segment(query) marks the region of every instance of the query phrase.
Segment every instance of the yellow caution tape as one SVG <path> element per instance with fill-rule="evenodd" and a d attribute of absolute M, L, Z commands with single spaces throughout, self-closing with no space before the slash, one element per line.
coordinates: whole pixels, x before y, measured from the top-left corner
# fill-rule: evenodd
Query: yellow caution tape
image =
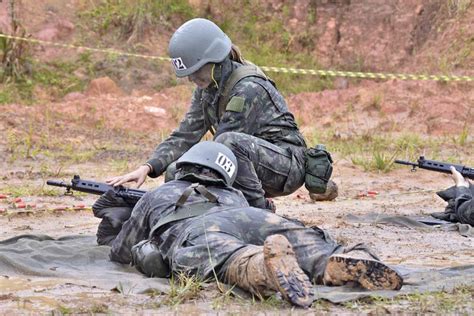
<path fill-rule="evenodd" d="M 474 81 L 474 77 L 449 75 L 427 75 L 405 74 L 382 73 L 360 72 L 337 71 L 327 70 L 302 69 L 292 68 L 285 68 L 261 66 L 260 68 L 265 71 L 272 72 L 288 73 L 293 74 L 316 75 L 320 76 L 341 77 L 376 79 L 391 79 L 408 80 L 431 81 L 466 81 L 470 82 Z"/>
<path fill-rule="evenodd" d="M 281 73 L 293 74 L 312 75 L 334 77 L 365 78 L 366 79 L 394 79 L 405 80 L 428 81 L 461 81 L 470 82 L 474 81 L 474 77 L 467 76 L 445 75 L 429 75 L 381 73 L 363 72 L 336 71 L 330 70 L 320 70 L 278 67 L 260 66 L 263 71 Z M 81 50 L 103 53 L 134 57 L 164 61 L 169 61 L 172 59 L 165 57 L 131 53 L 110 49 L 101 49 L 69 44 L 65 44 L 41 40 L 14 36 L 4 34 L 0 34 L 0 37 L 16 40 L 24 41 L 33 43 L 67 48 Z"/>
<path fill-rule="evenodd" d="M 24 41 L 33 43 L 60 47 L 72 49 L 82 50 L 95 52 L 112 54 L 119 55 L 134 57 L 159 60 L 162 61 L 169 61 L 172 59 L 165 57 L 147 55 L 131 53 L 124 52 L 111 49 L 101 49 L 75 45 L 69 44 L 65 44 L 47 41 L 29 38 L 18 37 L 4 34 L 0 34 L 0 37 L 16 40 Z"/>

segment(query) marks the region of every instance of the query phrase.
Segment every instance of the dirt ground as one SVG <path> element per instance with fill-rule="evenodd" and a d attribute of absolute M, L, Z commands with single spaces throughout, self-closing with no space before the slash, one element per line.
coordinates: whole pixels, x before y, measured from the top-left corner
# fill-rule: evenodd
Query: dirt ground
<path fill-rule="evenodd" d="M 434 192 L 447 187 L 453 183 L 449 176 L 420 170 L 413 174 L 408 168 L 400 168 L 388 173 L 366 172 L 349 161 L 336 155 L 333 178 L 339 187 L 339 197 L 333 202 L 313 202 L 303 187 L 289 197 L 275 198 L 278 214 L 297 218 L 309 225 L 316 225 L 327 230 L 335 239 L 346 245 L 363 242 L 370 246 L 387 263 L 405 265 L 411 267 L 451 267 L 474 263 L 474 243 L 472 238 L 462 237 L 458 232 L 437 230 L 423 231 L 391 225 L 354 223 L 348 221 L 346 216 L 376 213 L 387 215 L 426 215 L 434 211 L 443 211 L 445 204 Z M 373 312 L 379 313 L 380 305 L 335 305 L 319 301 L 309 311 L 293 310 L 286 304 L 222 298 L 213 283 L 194 298 L 180 304 L 162 305 L 165 296 L 157 296 L 141 294 L 122 294 L 31 277 L 21 278 L 2 276 L 0 280 L 0 310 L 5 313 L 14 312 L 24 313 L 53 311 L 57 314 L 78 313 L 139 313 L 143 314 L 159 312 L 196 314 L 230 312 L 249 312 L 263 314 L 274 311 L 297 313 L 315 312 L 344 313 Z M 99 220 L 93 217 L 90 208 L 96 197 L 89 195 L 63 196 L 61 189 L 52 188 L 53 192 L 48 194 L 21 196 L 22 201 L 15 200 L 11 187 L 20 186 L 35 188 L 43 187 L 46 175 L 41 175 L 40 169 L 50 162 L 38 159 L 20 159 L 14 162 L 3 162 L 1 170 L 0 193 L 8 196 L 0 200 L 0 224 L 2 228 L 0 238 L 4 239 L 22 234 L 45 234 L 55 237 L 78 234 L 91 236 L 95 233 Z M 67 180 L 69 175 L 78 173 L 84 178 L 102 181 L 116 172 L 107 162 L 93 161 L 68 165 L 61 170 L 61 179 Z M 385 312 L 401 312 L 400 303 L 383 306 Z M 150 188 L 160 184 L 162 179 L 148 179 L 145 186 Z M 472 310 L 472 302 L 459 305 L 460 310 Z M 365 196 L 368 191 L 377 191 L 376 196 Z M 53 105 L 57 107 L 65 107 L 68 103 Z M 412 303 L 407 310 L 415 308 Z"/>
<path fill-rule="evenodd" d="M 401 159 L 413 158 L 414 153 L 474 166 L 474 91 L 472 82 L 435 82 L 336 78 L 332 89 L 289 95 L 285 97 L 302 131 L 312 145 L 317 141 L 328 141 L 334 148 L 334 181 L 339 185 L 339 195 L 335 201 L 313 203 L 304 187 L 288 197 L 274 198 L 278 214 L 296 218 L 308 225 L 316 225 L 326 230 L 340 243 L 348 246 L 364 241 L 387 263 L 415 267 L 452 267 L 474 263 L 474 240 L 454 231 L 422 230 L 385 224 L 357 223 L 347 220 L 350 215 L 360 216 L 370 214 L 424 216 L 444 210 L 445 204 L 434 192 L 452 186 L 450 176 L 422 170 L 412 173 L 409 167 L 391 168 L 390 172 L 367 170 L 355 159 L 371 159 L 380 150 L 391 151 L 393 143 L 403 138 L 407 143 L 403 150 L 390 153 Z M 99 181 L 132 170 L 149 156 L 153 148 L 178 124 L 186 110 L 193 87 L 180 80 L 176 86 L 155 91 L 151 88 L 169 79 L 148 69 L 119 69 L 115 83 L 110 77 L 93 79 L 84 91 L 71 93 L 58 101 L 41 89 L 34 91 L 41 101 L 31 105 L 0 104 L 0 240 L 23 234 L 46 234 L 53 237 L 72 235 L 94 235 L 99 221 L 89 209 L 97 197 L 84 194 L 64 197 L 62 189 L 45 186 L 47 179 L 68 180 L 75 174 Z M 472 50 L 474 5 L 468 6 L 464 14 L 446 16 L 442 11 L 444 1 L 369 1 L 290 1 L 289 17 L 283 15 L 296 52 L 307 34 L 317 44 L 313 53 L 325 68 L 356 71 L 363 66 L 372 71 L 418 73 L 449 73 L 472 76 L 474 71 Z M 7 276 L 0 273 L 0 314 L 6 314 L 191 314 L 362 314 L 474 314 L 474 288 L 402 297 L 394 300 L 364 300 L 338 305 L 318 300 L 310 310 L 298 310 L 275 299 L 261 302 L 247 298 L 241 299 L 219 293 L 214 283 L 196 293 L 177 295 L 183 302 L 159 293 L 143 294 L 119 293 L 52 279 Z M 26 1 L 22 2 L 20 18 L 34 38 L 72 43 L 88 25 L 75 24 L 78 7 L 92 5 L 94 1 Z M 142 43 L 151 54 L 164 55 L 171 30 L 166 30 Z M 35 57 L 46 61 L 64 57 L 72 52 L 53 47 L 35 47 Z M 0 27 L 7 30 L 7 1 L 0 1 Z M 266 14 L 277 14 L 286 1 L 269 0 Z M 318 3 L 315 23 L 308 25 L 308 11 L 314 2 Z M 161 178 L 146 180 L 145 189 L 154 188 L 162 182 Z M 148 79 L 125 86 L 131 74 Z M 102 40 L 101 35 L 87 33 L 87 44 Z M 209 10 L 216 18 L 223 17 L 217 2 Z M 210 1 L 189 1 L 198 7 Z M 469 1 L 449 1 L 452 7 Z M 297 80 L 315 80 L 301 75 Z M 129 49 L 124 42 L 120 50 Z"/>

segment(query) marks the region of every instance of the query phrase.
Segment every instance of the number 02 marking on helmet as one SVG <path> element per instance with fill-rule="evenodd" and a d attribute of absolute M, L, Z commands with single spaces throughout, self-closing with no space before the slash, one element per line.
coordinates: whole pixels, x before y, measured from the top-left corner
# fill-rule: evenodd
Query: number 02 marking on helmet
<path fill-rule="evenodd" d="M 236 169 L 234 163 L 225 155 L 219 152 L 216 160 L 215 163 L 223 169 L 229 176 L 230 177 L 232 177 Z"/>
<path fill-rule="evenodd" d="M 177 57 L 179 58 L 174 58 L 173 57 L 172 62 L 174 66 L 177 70 L 182 70 L 187 69 L 187 68 L 181 58 L 182 57 Z"/>

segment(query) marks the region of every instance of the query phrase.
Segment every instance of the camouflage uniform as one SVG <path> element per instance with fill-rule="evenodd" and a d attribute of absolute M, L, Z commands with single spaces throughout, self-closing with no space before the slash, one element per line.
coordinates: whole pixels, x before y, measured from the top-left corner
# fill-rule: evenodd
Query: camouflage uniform
<path fill-rule="evenodd" d="M 445 212 L 437 213 L 433 213 L 432 216 L 441 219 L 453 222 L 459 222 L 465 224 L 469 224 L 474 226 L 474 185 L 470 184 L 470 188 L 462 187 L 458 187 L 454 186 L 443 191 L 437 193 L 442 199 L 448 202 Z"/>
<path fill-rule="evenodd" d="M 103 220 L 98 224 L 98 229 L 96 234 L 97 238 L 97 243 L 100 245 L 110 245 L 120 231 L 124 222 L 129 219 L 133 208 L 135 204 L 117 196 L 112 189 L 101 196 L 92 206 L 94 216 Z"/>
<path fill-rule="evenodd" d="M 123 224 L 122 228 L 116 238 L 112 241 L 111 260 L 126 263 L 130 263 L 132 258 L 130 250 L 137 243 L 148 238 L 151 229 L 161 218 L 174 212 L 176 203 L 183 193 L 192 183 L 188 181 L 178 180 L 174 180 L 164 184 L 157 188 L 146 193 L 135 206 L 129 219 Z M 230 187 L 213 186 L 207 186 L 207 190 L 219 197 L 219 207 L 245 207 L 249 205 L 240 191 Z M 201 201 L 206 201 L 204 197 L 200 195 L 194 194 L 187 199 L 187 204 L 192 204 Z"/>
<path fill-rule="evenodd" d="M 222 117 L 218 118 L 218 101 L 224 85 L 234 69 L 243 65 L 227 58 L 216 66 L 215 75 L 218 87 L 213 84 L 205 89 L 197 88 L 194 92 L 190 108 L 178 127 L 165 141 L 158 145 L 148 163 L 153 167 L 150 177 L 156 177 L 162 174 L 169 165 L 200 140 L 211 128 L 215 130 L 215 140 L 228 146 L 238 158 L 238 176 L 233 186 L 241 191 L 252 206 L 265 207 L 265 197 L 287 195 L 295 191 L 304 183 L 305 167 L 305 142 L 283 98 L 270 81 L 257 77 L 247 77 L 239 81 L 230 92 L 228 105 Z"/>
<path fill-rule="evenodd" d="M 276 234 L 284 235 L 293 246 L 299 264 L 306 274 L 318 283 L 321 282 L 328 258 L 333 254 L 342 252 L 343 248 L 334 241 L 322 230 L 316 227 L 308 228 L 296 221 L 287 219 L 261 209 L 250 207 L 240 193 L 233 189 L 208 186 L 208 190 L 219 197 L 220 205 L 212 208 L 202 215 L 171 223 L 159 230 L 153 237 L 165 261 L 175 273 L 182 272 L 194 274 L 204 280 L 213 277 L 214 270 L 221 279 L 234 255 L 247 246 L 261 245 L 268 236 Z M 111 259 L 123 263 L 131 263 L 131 247 L 147 237 L 151 228 L 163 217 L 173 212 L 175 202 L 191 183 L 186 181 L 176 180 L 169 182 L 145 195 L 136 206 L 129 221 L 124 224 L 123 229 L 112 244 Z M 186 204 L 191 204 L 200 199 L 199 195 L 191 195 Z"/>
<path fill-rule="evenodd" d="M 468 224 L 474 227 L 474 201 L 473 197 L 474 193 L 474 187 L 471 183 L 470 188 L 462 187 L 457 187 L 457 195 L 455 201 L 456 205 L 455 206 L 455 211 L 461 223 Z"/>

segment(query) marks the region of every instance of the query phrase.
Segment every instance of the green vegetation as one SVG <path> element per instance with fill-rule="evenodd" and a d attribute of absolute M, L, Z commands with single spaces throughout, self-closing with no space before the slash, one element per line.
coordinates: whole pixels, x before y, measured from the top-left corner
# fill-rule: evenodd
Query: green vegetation
<path fill-rule="evenodd" d="M 31 59 L 26 60 L 29 69 L 29 73 L 19 76 L 11 77 L 2 85 L 0 85 L 0 104 L 11 103 L 19 103 L 32 104 L 38 100 L 38 92 L 43 91 L 47 94 L 49 99 L 55 99 L 60 98 L 71 92 L 78 91 L 83 91 L 88 81 L 84 78 L 79 77 L 74 73 L 78 70 L 83 70 L 87 65 L 82 64 L 79 56 L 79 60 L 67 61 L 58 60 L 46 63 Z"/>
<path fill-rule="evenodd" d="M 394 159 L 402 159 L 415 161 L 422 154 L 431 159 L 455 163 L 459 163 L 464 158 L 471 159 L 469 156 L 469 150 L 473 145 L 473 140 L 469 140 L 465 131 L 453 141 L 448 138 L 432 137 L 422 138 L 418 135 L 406 134 L 399 135 L 395 134 L 374 134 L 369 131 L 365 134 L 342 137 L 331 131 L 320 132 L 315 130 L 311 135 L 306 135 L 308 142 L 312 145 L 320 143 L 325 144 L 330 152 L 341 158 L 349 159 L 353 164 L 361 167 L 366 171 L 372 171 L 387 172 L 395 168 Z M 462 162 L 466 164 L 473 164 L 472 160 Z"/>
<path fill-rule="evenodd" d="M 51 311 L 51 315 L 55 316 L 68 315 L 75 314 L 73 315 L 82 314 L 91 315 L 102 314 L 106 314 L 110 312 L 108 307 L 106 304 L 100 303 L 95 303 L 90 306 L 80 307 L 68 307 L 63 305 L 59 305 L 55 310 Z"/>
<path fill-rule="evenodd" d="M 28 69 L 26 61 L 29 47 L 27 43 L 22 41 L 18 41 L 11 39 L 2 37 L 0 40 L 0 82 L 14 82 L 22 80 L 24 75 Z M 15 1 L 10 0 L 8 4 L 8 16 L 10 19 L 11 35 L 23 37 L 26 35 L 26 31 L 17 20 L 16 13 Z"/>
<path fill-rule="evenodd" d="M 464 14 L 471 5 L 472 4 L 472 0 L 448 0 L 447 2 L 447 6 L 450 14 L 453 15 L 460 15 Z"/>
<path fill-rule="evenodd" d="M 421 293 L 400 295 L 394 298 L 373 297 L 363 300 L 353 301 L 343 304 L 345 308 L 353 311 L 378 315 L 379 314 L 390 314 L 392 311 L 398 313 L 401 309 L 404 313 L 415 314 L 429 314 L 433 313 L 439 315 L 454 315 L 452 314 L 467 315 L 472 314 L 474 308 L 473 304 L 474 294 L 474 286 L 460 286 L 451 291 L 443 291 L 427 293 Z"/>
<path fill-rule="evenodd" d="M 149 0 L 105 0 L 103 1 L 91 1 L 93 8 L 82 13 L 80 15 L 92 21 L 93 29 L 101 34 L 111 31 L 119 30 L 119 36 L 127 40 L 127 42 L 136 42 L 142 39 L 145 34 L 153 27 L 158 25 L 164 25 L 172 29 L 176 23 L 182 23 L 193 16 L 193 11 L 187 0 L 163 0 L 159 1 Z"/>
<path fill-rule="evenodd" d="M 72 91 L 78 91 L 83 89 L 84 83 L 72 73 L 78 68 L 77 62 L 70 62 L 56 61 L 48 63 L 38 61 L 33 59 L 29 42 L 15 40 L 1 37 L 0 40 L 0 83 L 0 104 L 16 102 L 23 103 L 33 103 L 35 96 L 35 90 L 40 89 L 45 89 L 53 97 L 60 97 Z M 21 37 L 28 37 L 27 32 L 17 20 L 15 7 L 16 1 L 10 0 L 8 4 L 9 6 L 9 15 L 11 22 L 11 35 Z"/>
<path fill-rule="evenodd" d="M 179 274 L 172 277 L 170 281 L 170 290 L 169 292 L 162 302 L 162 304 L 167 305 L 175 306 L 187 301 L 197 298 L 203 287 L 203 282 L 199 280 L 195 275 L 189 276 L 183 274 Z"/>
<path fill-rule="evenodd" d="M 230 3 L 228 9 L 222 12 L 223 16 L 217 22 L 230 37 L 234 43 L 240 47 L 244 58 L 260 66 L 269 66 L 295 68 L 316 69 L 320 68 L 318 61 L 311 55 L 315 47 L 314 36 L 309 29 L 293 31 L 284 22 L 291 12 L 288 4 L 284 4 L 277 12 L 268 11 L 260 1 L 246 0 L 248 1 Z M 270 73 L 271 78 L 275 81 L 280 90 L 285 94 L 292 94 L 310 91 L 320 91 L 332 87 L 332 78 L 328 78 L 316 76 L 309 77 L 304 75 L 292 75 L 276 73 Z M 310 10 L 307 15 L 308 23 L 314 22 L 315 16 L 315 10 Z M 216 20 L 210 13 L 207 18 Z"/>

